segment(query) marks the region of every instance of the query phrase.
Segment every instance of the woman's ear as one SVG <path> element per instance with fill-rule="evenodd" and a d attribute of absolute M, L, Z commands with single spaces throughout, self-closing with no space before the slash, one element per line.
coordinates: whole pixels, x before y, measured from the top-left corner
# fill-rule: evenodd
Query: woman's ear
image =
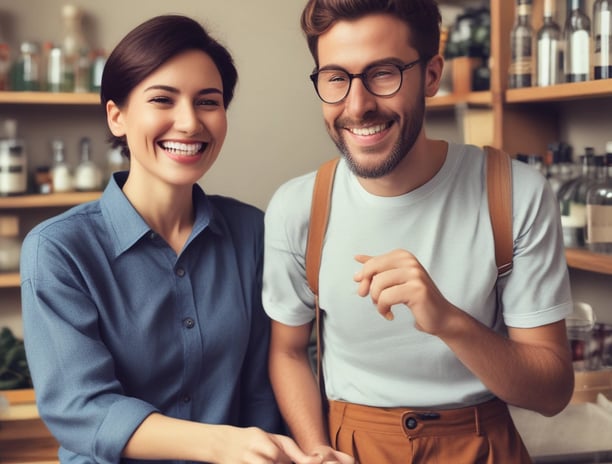
<path fill-rule="evenodd" d="M 433 97 L 437 92 L 439 88 L 442 71 L 444 64 L 444 60 L 441 55 L 436 55 L 428 61 L 426 65 L 425 76 L 425 97 Z"/>
<path fill-rule="evenodd" d="M 106 103 L 107 123 L 109 128 L 112 134 L 117 137 L 125 136 L 125 130 L 123 126 L 123 120 L 122 113 L 120 109 L 115 103 L 114 101 L 110 100 Z"/>

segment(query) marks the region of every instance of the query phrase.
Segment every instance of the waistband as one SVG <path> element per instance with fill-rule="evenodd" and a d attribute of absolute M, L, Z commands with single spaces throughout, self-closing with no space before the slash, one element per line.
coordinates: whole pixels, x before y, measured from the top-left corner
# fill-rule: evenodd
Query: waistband
<path fill-rule="evenodd" d="M 330 421 L 341 421 L 343 425 L 358 430 L 376 431 L 382 433 L 402 433 L 410 437 L 419 436 L 463 433 L 474 433 L 480 436 L 485 430 L 488 425 L 511 420 L 507 404 L 496 398 L 473 406 L 453 409 L 437 410 L 406 408 L 381 408 L 331 400 L 329 402 Z"/>

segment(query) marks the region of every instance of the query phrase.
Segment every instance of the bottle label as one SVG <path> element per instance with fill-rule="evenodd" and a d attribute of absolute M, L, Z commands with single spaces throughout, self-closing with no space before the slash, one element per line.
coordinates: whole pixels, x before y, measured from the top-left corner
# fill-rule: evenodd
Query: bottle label
<path fill-rule="evenodd" d="M 612 205 L 587 205 L 586 208 L 587 221 L 586 234 L 586 243 L 612 243 Z"/>
<path fill-rule="evenodd" d="M 589 35 L 588 31 L 580 30 L 572 33 L 570 37 L 570 54 L 571 60 L 569 64 L 570 74 L 579 76 L 581 75 L 589 75 Z"/>
<path fill-rule="evenodd" d="M 560 83 L 560 73 L 561 65 L 559 62 L 560 49 L 558 41 L 550 38 L 543 38 L 538 41 L 537 58 L 537 81 L 539 86 L 546 86 Z"/>
<path fill-rule="evenodd" d="M 586 209 L 585 205 L 571 201 L 561 201 L 561 222 L 563 228 L 582 228 L 586 226 Z"/>

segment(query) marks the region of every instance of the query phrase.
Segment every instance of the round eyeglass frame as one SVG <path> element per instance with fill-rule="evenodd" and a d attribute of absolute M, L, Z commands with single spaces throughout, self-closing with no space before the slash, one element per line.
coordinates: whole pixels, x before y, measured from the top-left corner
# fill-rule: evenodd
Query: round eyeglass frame
<path fill-rule="evenodd" d="M 353 79 L 359 78 L 368 92 L 377 97 L 389 97 L 395 95 L 401 89 L 403 82 L 403 72 L 413 68 L 418 64 L 423 61 L 422 57 L 402 65 L 395 63 L 385 63 L 382 65 L 388 65 L 396 67 L 398 69 L 400 78 L 398 86 L 393 92 L 383 94 L 375 93 L 370 89 L 367 77 L 369 70 L 378 66 L 381 66 L 381 63 L 374 64 L 367 66 L 363 72 L 359 73 L 348 73 L 346 70 L 339 68 L 338 71 L 342 71 L 350 79 L 344 95 L 340 98 L 332 101 L 324 99 L 319 92 L 318 85 L 318 78 L 320 71 L 313 72 L 309 77 L 313 84 L 316 92 L 321 101 L 325 103 L 332 104 L 338 103 L 344 100 L 348 95 L 350 91 Z"/>

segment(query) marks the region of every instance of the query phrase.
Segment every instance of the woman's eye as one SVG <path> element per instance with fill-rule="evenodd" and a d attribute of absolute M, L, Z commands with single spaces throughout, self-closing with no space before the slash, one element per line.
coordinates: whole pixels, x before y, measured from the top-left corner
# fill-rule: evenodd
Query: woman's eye
<path fill-rule="evenodd" d="M 211 106 L 216 107 L 221 106 L 222 103 L 218 100 L 212 99 L 202 99 L 197 101 L 197 105 L 200 106 Z"/>
<path fill-rule="evenodd" d="M 150 99 L 150 102 L 155 103 L 164 104 L 168 104 L 172 102 L 172 101 L 169 97 L 163 96 L 157 96 Z"/>

